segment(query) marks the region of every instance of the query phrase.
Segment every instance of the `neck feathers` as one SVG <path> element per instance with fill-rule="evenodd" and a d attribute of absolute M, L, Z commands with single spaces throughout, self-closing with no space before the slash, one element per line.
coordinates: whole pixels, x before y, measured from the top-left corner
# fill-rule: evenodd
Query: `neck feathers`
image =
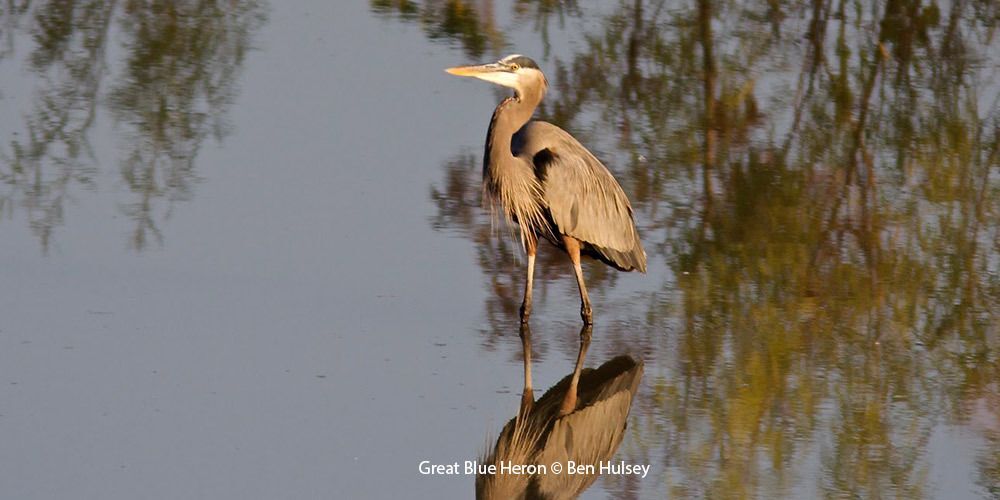
<path fill-rule="evenodd" d="M 541 187 L 530 161 L 514 156 L 511 146 L 513 135 L 527 123 L 544 94 L 544 84 L 539 91 L 532 93 L 519 92 L 514 96 L 507 98 L 498 105 L 491 120 L 484 155 L 483 201 L 494 213 L 502 211 L 506 222 L 517 222 L 520 227 L 520 235 L 523 246 L 530 234 L 542 234 L 548 231 L 548 223 L 543 211 L 545 207 Z"/>

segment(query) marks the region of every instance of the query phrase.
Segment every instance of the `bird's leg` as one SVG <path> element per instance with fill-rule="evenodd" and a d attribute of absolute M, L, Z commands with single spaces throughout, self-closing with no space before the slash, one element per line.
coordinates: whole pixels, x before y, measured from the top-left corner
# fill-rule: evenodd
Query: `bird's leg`
<path fill-rule="evenodd" d="M 578 356 L 571 381 L 563 400 L 560 410 L 560 416 L 566 415 L 573 412 L 576 407 L 577 399 L 578 385 L 584 361 L 592 336 L 592 325 L 586 323 L 582 328 L 580 334 L 580 346 Z"/>
<path fill-rule="evenodd" d="M 573 264 L 578 284 L 581 300 L 581 317 L 586 325 L 593 325 L 592 314 L 592 310 L 589 298 L 584 281 L 580 260 L 580 241 L 570 236 L 563 235 L 563 239 L 566 250 Z"/>
<path fill-rule="evenodd" d="M 521 402 L 521 414 L 527 415 L 534 403 L 533 394 L 531 368 L 531 331 L 528 322 L 523 322 L 520 327 L 520 336 L 522 344 L 524 367 L 524 384 Z"/>
<path fill-rule="evenodd" d="M 531 313 L 532 301 L 533 277 L 537 246 L 537 236 L 530 232 L 525 239 L 525 245 L 527 256 L 527 271 L 526 282 L 524 292 L 524 296 L 520 312 L 521 323 L 526 323 L 529 319 Z"/>

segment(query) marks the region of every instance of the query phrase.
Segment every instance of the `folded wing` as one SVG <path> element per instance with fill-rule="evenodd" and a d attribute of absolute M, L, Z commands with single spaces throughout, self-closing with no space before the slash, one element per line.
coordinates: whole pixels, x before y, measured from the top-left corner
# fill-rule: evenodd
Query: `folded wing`
<path fill-rule="evenodd" d="M 518 156 L 530 158 L 542 186 L 544 200 L 558 232 L 575 238 L 585 243 L 592 255 L 621 270 L 646 270 L 646 257 L 635 224 L 630 202 L 619 184 L 607 168 L 574 138 L 560 128 L 546 122 L 531 122 L 518 132 L 512 144 Z"/>

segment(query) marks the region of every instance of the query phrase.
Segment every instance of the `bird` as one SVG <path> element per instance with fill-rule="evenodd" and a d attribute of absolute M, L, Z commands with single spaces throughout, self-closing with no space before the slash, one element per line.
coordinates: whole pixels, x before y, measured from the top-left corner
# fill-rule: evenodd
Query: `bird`
<path fill-rule="evenodd" d="M 588 255 L 620 271 L 646 271 L 646 258 L 629 199 L 613 175 L 601 161 L 568 132 L 550 123 L 530 119 L 549 89 L 547 79 L 533 59 L 514 53 L 493 63 L 452 67 L 445 70 L 449 74 L 475 78 L 513 89 L 513 95 L 502 100 L 493 113 L 486 136 L 483 166 L 483 202 L 494 214 L 501 213 L 506 221 L 517 224 L 521 243 L 527 255 L 527 276 L 520 313 L 521 322 L 528 322 L 531 313 L 534 265 L 539 237 L 546 239 L 567 254 L 574 268 L 581 300 L 581 316 L 585 324 L 593 324 L 593 314 L 581 267 L 580 255 Z"/>

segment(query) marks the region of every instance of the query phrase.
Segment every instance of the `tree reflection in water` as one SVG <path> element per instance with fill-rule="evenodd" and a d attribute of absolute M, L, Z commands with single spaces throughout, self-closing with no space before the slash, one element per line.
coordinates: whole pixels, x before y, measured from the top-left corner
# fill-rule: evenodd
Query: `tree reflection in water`
<path fill-rule="evenodd" d="M 650 256 L 667 264 L 658 296 L 622 302 L 618 324 L 642 323 L 614 338 L 644 353 L 653 369 L 635 410 L 638 431 L 631 454 L 662 460 L 662 489 L 684 497 L 792 496 L 802 492 L 834 496 L 934 496 L 928 473 L 930 465 L 930 437 L 941 424 L 974 426 L 987 443 L 969 474 L 985 494 L 999 493 L 1000 335 L 1000 109 L 994 77 L 998 66 L 1000 3 L 981 1 L 937 3 L 918 0 L 746 2 L 630 0 L 596 13 L 577 6 L 559 14 L 577 18 L 583 33 L 565 35 L 582 43 L 574 54 L 547 60 L 554 86 L 541 117 L 575 132 L 607 161 L 633 199 Z M 487 345 L 511 328 L 506 318 L 515 318 L 522 276 L 511 263 L 516 246 L 494 236 L 478 204 L 480 158 L 462 153 L 444 166 L 445 178 L 431 190 L 439 211 L 433 227 L 466 235 L 474 242 L 489 285 Z M 408 3 L 418 10 L 461 6 L 478 13 L 468 26 L 496 26 L 494 1 Z M 539 36 L 551 12 L 548 2 L 519 1 L 509 7 L 522 17 L 534 8 Z M 540 264 L 539 289 L 567 277 L 565 266 Z M 587 279 L 614 297 L 614 275 L 600 276 L 603 266 L 590 266 Z M 631 488 L 610 478 L 607 488 Z M 451 38 L 470 51 L 465 36 Z"/>
<path fill-rule="evenodd" d="M 47 251 L 54 230 L 63 223 L 64 205 L 78 188 L 91 189 L 97 162 L 86 137 L 101 104 L 107 102 L 117 123 L 125 126 L 128 148 L 121 165 L 121 178 L 134 197 L 121 208 L 135 223 L 129 243 L 137 250 L 144 249 L 150 236 L 161 239 L 156 220 L 167 216 L 173 203 L 188 198 L 198 177 L 194 162 L 201 145 L 209 135 L 220 141 L 226 132 L 225 113 L 235 93 L 235 83 L 255 31 L 264 21 L 264 9 L 257 1 L 181 1 L 131 0 L 122 2 L 84 1 L 14 2 L 0 9 L 0 18 L 7 36 L 0 36 L 0 58 L 13 52 L 14 30 L 28 30 L 36 44 L 27 59 L 39 82 L 33 107 L 26 118 L 25 132 L 0 151 L 0 215 L 21 209 L 26 212 L 32 228 Z M 124 53 L 123 60 L 108 60 L 120 41 Z"/>

